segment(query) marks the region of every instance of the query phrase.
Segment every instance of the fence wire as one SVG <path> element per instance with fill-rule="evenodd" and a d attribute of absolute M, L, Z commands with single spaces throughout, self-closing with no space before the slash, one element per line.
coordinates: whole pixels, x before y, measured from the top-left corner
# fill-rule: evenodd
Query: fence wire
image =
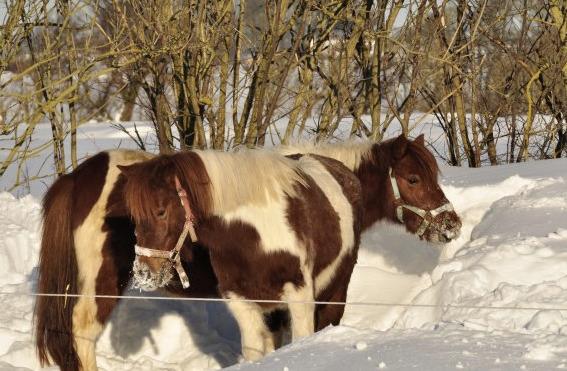
<path fill-rule="evenodd" d="M 269 304 L 295 304 L 330 305 L 365 306 L 389 307 L 427 308 L 460 309 L 501 310 L 532 311 L 546 310 L 561 311 L 567 311 L 567 307 L 541 306 L 511 306 L 465 305 L 443 304 L 403 303 L 393 303 L 373 301 L 306 301 L 259 299 L 237 298 L 217 298 L 195 297 L 144 296 L 140 295 L 100 295 L 53 293 L 32 293 L 10 292 L 0 292 L 0 295 L 11 296 L 49 297 L 80 298 L 82 297 L 94 299 L 150 300 L 165 301 L 206 302 L 239 302 Z"/>

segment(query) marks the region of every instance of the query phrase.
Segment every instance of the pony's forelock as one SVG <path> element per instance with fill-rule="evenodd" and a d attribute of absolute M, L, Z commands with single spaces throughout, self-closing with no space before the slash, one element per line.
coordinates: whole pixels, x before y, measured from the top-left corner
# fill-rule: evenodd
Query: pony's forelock
<path fill-rule="evenodd" d="M 170 172 L 170 181 L 173 182 L 176 175 L 183 189 L 186 193 L 194 216 L 198 219 L 202 218 L 210 214 L 212 210 L 213 198 L 212 194 L 213 190 L 208 172 L 201 158 L 193 151 L 187 151 L 183 152 L 179 152 L 167 157 L 171 162 L 172 168 Z"/>
<path fill-rule="evenodd" d="M 145 162 L 133 165 L 134 168 L 126 174 L 127 180 L 124 190 L 124 199 L 128 209 L 134 221 L 139 222 L 143 220 L 150 220 L 154 218 L 154 211 L 159 202 L 157 190 L 164 187 L 168 181 L 172 182 L 172 176 L 173 166 L 163 159 L 156 158 Z"/>
<path fill-rule="evenodd" d="M 410 156 L 417 163 L 424 173 L 422 175 L 434 182 L 436 182 L 439 174 L 439 168 L 434 156 L 427 148 L 411 140 L 407 140 L 406 156 Z M 372 154 L 369 159 L 375 166 L 383 166 L 385 171 L 387 167 L 395 166 L 395 160 L 392 154 L 394 146 L 396 142 L 396 138 L 392 138 L 379 143 L 374 144 Z"/>
<path fill-rule="evenodd" d="M 439 173 L 439 168 L 434 156 L 426 147 L 412 141 L 409 141 L 408 146 L 408 152 L 424 171 L 427 177 L 434 182 L 437 182 Z"/>

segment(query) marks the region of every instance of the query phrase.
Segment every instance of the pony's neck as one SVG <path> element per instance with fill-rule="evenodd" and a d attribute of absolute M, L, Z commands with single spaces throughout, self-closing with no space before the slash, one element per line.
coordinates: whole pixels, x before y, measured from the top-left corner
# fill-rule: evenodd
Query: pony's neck
<path fill-rule="evenodd" d="M 374 144 L 368 156 L 364 157 L 358 167 L 354 171 L 361 183 L 362 189 L 364 213 L 362 225 L 364 231 L 378 221 L 386 218 L 395 221 L 392 192 L 389 188 L 390 184 L 388 176 L 388 170 L 391 160 L 386 148 L 386 144 Z"/>
<path fill-rule="evenodd" d="M 288 155 L 310 153 L 332 158 L 339 161 L 356 174 L 362 185 L 364 208 L 363 229 L 368 228 L 377 221 L 386 218 L 395 220 L 393 204 L 393 199 L 389 190 L 388 168 L 391 162 L 390 147 L 390 141 L 375 143 L 371 141 L 363 142 L 348 142 L 337 144 L 313 144 L 282 146 L 278 150 L 281 154 Z"/>

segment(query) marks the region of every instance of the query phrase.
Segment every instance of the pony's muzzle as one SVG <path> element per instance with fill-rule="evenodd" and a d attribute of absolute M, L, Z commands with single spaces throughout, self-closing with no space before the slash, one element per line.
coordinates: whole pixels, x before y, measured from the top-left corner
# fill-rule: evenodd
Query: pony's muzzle
<path fill-rule="evenodd" d="M 462 223 L 458 217 L 453 213 L 448 213 L 447 215 L 443 215 L 442 226 L 440 233 L 443 238 L 448 242 L 455 239 L 459 237 L 461 231 Z"/>
<path fill-rule="evenodd" d="M 155 270 L 148 264 L 138 257 L 137 256 L 132 267 L 133 279 L 133 288 L 140 289 L 146 291 L 152 291 L 167 286 L 173 277 L 173 264 L 169 260 L 161 259 L 155 259 L 160 261 L 159 269 Z"/>

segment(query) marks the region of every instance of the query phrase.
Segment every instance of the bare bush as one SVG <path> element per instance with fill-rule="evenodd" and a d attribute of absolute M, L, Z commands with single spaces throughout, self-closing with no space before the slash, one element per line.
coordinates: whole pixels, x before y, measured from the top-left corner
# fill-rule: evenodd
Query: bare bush
<path fill-rule="evenodd" d="M 496 2 L 485 0 L 357 0 L 351 1 L 247 0 L 195 1 L 85 0 L 77 1 L 17 0 L 4 2 L 5 12 L 0 29 L 0 84 L 0 139 L 5 152 L 0 169 L 1 177 L 9 166 L 23 161 L 49 146 L 57 175 L 77 165 L 76 129 L 87 120 L 128 121 L 141 112 L 153 123 L 160 152 L 166 152 L 176 148 L 211 148 L 227 150 L 240 145 L 254 146 L 291 141 L 306 134 L 317 140 L 355 136 L 381 140 L 389 129 L 410 135 L 430 124 L 441 129 L 445 150 L 439 154 L 449 164 L 475 166 L 564 156 L 567 150 L 567 25 L 565 0 L 507 0 Z M 47 144 L 30 140 L 38 124 L 49 124 L 53 138 Z"/>

